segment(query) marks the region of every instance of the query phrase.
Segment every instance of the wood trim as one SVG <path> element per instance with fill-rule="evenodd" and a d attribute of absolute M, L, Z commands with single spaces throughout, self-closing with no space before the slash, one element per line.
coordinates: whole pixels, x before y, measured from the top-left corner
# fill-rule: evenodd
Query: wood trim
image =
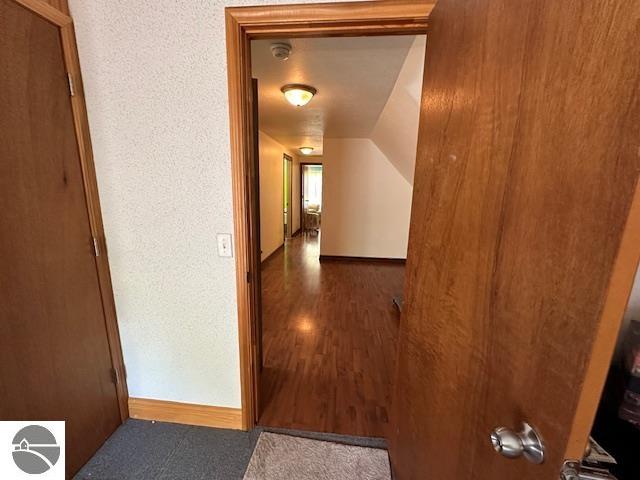
<path fill-rule="evenodd" d="M 129 409 L 132 418 L 201 426 L 230 429 L 242 429 L 242 410 L 237 408 L 220 407 L 140 398 L 129 398 Z"/>
<path fill-rule="evenodd" d="M 71 14 L 69 8 L 68 4 L 68 0 L 45 0 L 46 2 L 58 10 L 67 15 Z"/>
<path fill-rule="evenodd" d="M 236 279 L 241 387 L 242 428 L 246 430 L 253 428 L 257 420 L 256 401 L 257 379 L 253 361 L 255 349 L 252 344 L 253 330 L 251 315 L 251 305 L 252 293 L 247 282 L 252 248 L 250 232 L 250 205 L 246 202 L 251 186 L 247 184 L 248 164 L 251 160 L 250 143 L 251 133 L 250 60 L 250 47 L 248 38 L 243 34 L 241 24 L 226 10 L 226 32 L 228 75 L 232 185 Z"/>
<path fill-rule="evenodd" d="M 429 14 L 435 5 L 433 1 L 399 0 L 381 0 L 383 1 L 330 3 L 318 3 L 295 5 L 260 6 L 250 7 L 231 7 L 226 10 L 243 28 L 244 32 L 252 38 L 259 38 L 329 36 L 358 36 L 386 34 L 411 34 L 426 33 Z"/>
<path fill-rule="evenodd" d="M 107 250 L 97 184 L 83 85 L 73 23 L 61 27 L 61 37 L 66 67 L 74 83 L 75 95 L 70 97 L 81 165 L 88 212 L 92 235 L 97 241 L 101 254 L 95 258 L 105 318 L 105 325 L 110 348 L 113 367 L 116 371 L 120 380 L 116 386 L 122 422 L 129 417 L 127 400 L 128 394 L 126 379 L 126 374 L 116 314 Z"/>
<path fill-rule="evenodd" d="M 92 235 L 97 241 L 101 254 L 96 257 L 96 266 L 102 303 L 105 317 L 105 327 L 110 350 L 111 360 L 119 381 L 115 386 L 119 405 L 120 417 L 123 422 L 129 417 L 126 375 L 118 327 L 101 212 L 85 100 L 75 34 L 71 17 L 61 12 L 58 8 L 68 12 L 67 0 L 49 0 L 49 4 L 41 0 L 13 0 L 24 7 L 59 27 L 65 66 L 74 83 L 75 95 L 70 97 L 74 124 L 83 180 L 87 210 Z"/>
<path fill-rule="evenodd" d="M 60 27 L 63 27 L 72 23 L 72 18 L 59 9 L 51 5 L 50 2 L 46 2 L 42 0 L 14 0 L 14 1 L 51 23 Z M 65 5 L 57 1 L 56 5 L 64 8 Z"/>
<path fill-rule="evenodd" d="M 640 183 L 636 183 L 634 195 L 610 281 L 592 351 L 585 377 L 580 398 L 573 421 L 565 455 L 566 459 L 581 460 L 587 444 L 604 387 L 624 314 L 629 298 L 640 259 Z"/>
<path fill-rule="evenodd" d="M 287 203 L 288 207 L 286 228 L 284 238 L 285 240 L 293 237 L 292 229 L 293 223 L 293 169 L 294 161 L 293 156 L 283 152 L 283 199 L 284 197 L 284 188 L 288 182 L 288 198 L 284 199 Z M 284 162 L 288 162 L 288 175 L 285 173 Z"/>
<path fill-rule="evenodd" d="M 369 2 L 322 3 L 316 4 L 245 7 L 229 7 L 225 9 L 230 130 L 230 138 L 236 272 L 242 413 L 242 428 L 248 430 L 257 423 L 258 415 L 256 401 L 259 384 L 259 372 L 254 362 L 256 347 L 254 342 L 257 337 L 251 315 L 252 310 L 253 285 L 247 283 L 250 254 L 252 248 L 250 230 L 251 207 L 247 202 L 252 187 L 247 179 L 251 157 L 251 73 L 250 40 L 254 38 L 333 36 L 353 36 L 407 34 L 426 33 L 430 13 L 436 3 L 428 0 L 381 0 Z"/>
<path fill-rule="evenodd" d="M 406 258 L 395 258 L 373 257 L 340 256 L 330 255 L 320 255 L 319 259 L 321 263 L 322 262 L 353 262 L 376 263 L 399 264 L 406 265 Z"/>

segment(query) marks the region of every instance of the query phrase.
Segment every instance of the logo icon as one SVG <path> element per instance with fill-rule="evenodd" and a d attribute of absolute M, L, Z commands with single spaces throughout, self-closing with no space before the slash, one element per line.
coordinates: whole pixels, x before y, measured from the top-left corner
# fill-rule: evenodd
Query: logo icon
<path fill-rule="evenodd" d="M 15 464 L 24 472 L 30 474 L 40 474 L 46 472 L 54 466 L 60 457 L 60 448 L 53 434 L 46 428 L 39 425 L 30 425 L 23 428 L 17 432 L 13 439 L 13 449 L 12 453 Z"/>

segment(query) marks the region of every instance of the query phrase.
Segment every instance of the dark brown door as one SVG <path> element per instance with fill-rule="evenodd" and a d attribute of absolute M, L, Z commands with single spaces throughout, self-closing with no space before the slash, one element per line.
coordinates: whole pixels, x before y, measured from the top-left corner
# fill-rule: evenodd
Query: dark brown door
<path fill-rule="evenodd" d="M 114 383 L 111 374 L 111 363 L 78 151 L 59 32 L 58 28 L 10 0 L 0 0 L 0 416 L 1 420 L 66 420 L 66 454 L 68 475 L 78 470 L 121 423 Z"/>
<path fill-rule="evenodd" d="M 620 0 L 585 1 L 439 0 L 429 22 L 423 97 L 398 368 L 392 414 L 391 459 L 398 480 L 420 479 L 457 480 L 556 480 L 570 442 L 577 411 L 594 346 L 604 346 L 599 334 L 615 340 L 616 318 L 605 319 L 605 306 L 623 310 L 630 282 L 621 293 L 609 291 L 617 255 L 623 254 L 635 268 L 640 245 L 634 244 L 631 252 L 619 250 L 637 183 L 640 160 L 640 61 L 640 2 Z M 493 450 L 489 435 L 498 425 L 517 430 L 523 420 L 533 425 L 544 438 L 547 458 L 540 466 L 523 459 L 509 460 Z"/>
<path fill-rule="evenodd" d="M 263 364 L 262 333 L 262 299 L 261 276 L 261 256 L 260 217 L 260 193 L 259 170 L 259 125 L 258 80 L 252 78 L 252 127 L 251 131 L 252 139 L 251 164 L 249 170 L 249 177 L 250 207 L 251 216 L 249 220 L 250 234 L 253 239 L 252 244 L 254 246 L 249 263 L 251 271 L 249 281 L 255 284 L 251 291 L 253 296 L 251 303 L 253 323 L 255 331 L 251 333 L 254 344 L 253 351 L 255 355 L 253 362 L 252 370 L 254 377 L 254 403 L 255 413 L 254 417 L 257 421 L 261 412 L 261 375 Z"/>

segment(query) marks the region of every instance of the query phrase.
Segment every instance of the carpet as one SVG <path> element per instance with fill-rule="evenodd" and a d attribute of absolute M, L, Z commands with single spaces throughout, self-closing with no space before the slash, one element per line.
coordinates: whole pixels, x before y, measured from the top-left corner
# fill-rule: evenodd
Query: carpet
<path fill-rule="evenodd" d="M 261 432 L 243 480 L 391 480 L 388 454 L 386 450 L 337 443 L 266 432 Z"/>
<path fill-rule="evenodd" d="M 105 443 L 95 455 L 76 476 L 76 480 L 242 480 L 260 434 L 265 431 L 344 444 L 386 449 L 385 439 L 348 436 L 344 435 L 259 427 L 249 432 L 128 419 Z"/>

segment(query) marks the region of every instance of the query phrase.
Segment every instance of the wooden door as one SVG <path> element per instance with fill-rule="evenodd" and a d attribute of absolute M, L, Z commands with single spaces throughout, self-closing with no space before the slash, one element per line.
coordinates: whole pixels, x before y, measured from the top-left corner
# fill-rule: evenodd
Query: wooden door
<path fill-rule="evenodd" d="M 112 367 L 81 170 L 59 28 L 11 0 L 0 0 L 0 204 L 0 420 L 66 420 L 66 458 L 68 476 L 78 470 L 118 426 L 121 420 L 112 373 Z"/>
<path fill-rule="evenodd" d="M 405 293 L 392 417 L 391 458 L 397 479 L 446 480 L 557 480 L 564 458 L 583 449 L 601 385 L 638 258 L 640 224 L 639 204 L 634 201 L 640 163 L 640 2 L 621 0 L 585 1 L 439 0 L 430 17 Z M 517 429 L 523 420 L 532 424 L 545 439 L 547 459 L 541 466 L 522 459 L 508 460 L 494 451 L 488 437 L 497 425 Z"/>
<path fill-rule="evenodd" d="M 250 269 L 249 280 L 255 285 L 251 290 L 251 313 L 253 320 L 254 331 L 252 333 L 253 350 L 255 357 L 253 358 L 252 373 L 254 377 L 254 405 L 255 411 L 253 417 L 257 423 L 261 410 L 261 375 L 263 364 L 262 331 L 263 333 L 262 320 L 261 251 L 260 220 L 260 193 L 259 170 L 259 126 L 258 79 L 252 79 L 252 94 L 251 99 L 252 103 L 251 144 L 252 148 L 248 182 L 250 195 L 248 201 L 252 206 L 248 210 L 250 218 L 248 222 L 253 247 L 249 260 Z"/>

